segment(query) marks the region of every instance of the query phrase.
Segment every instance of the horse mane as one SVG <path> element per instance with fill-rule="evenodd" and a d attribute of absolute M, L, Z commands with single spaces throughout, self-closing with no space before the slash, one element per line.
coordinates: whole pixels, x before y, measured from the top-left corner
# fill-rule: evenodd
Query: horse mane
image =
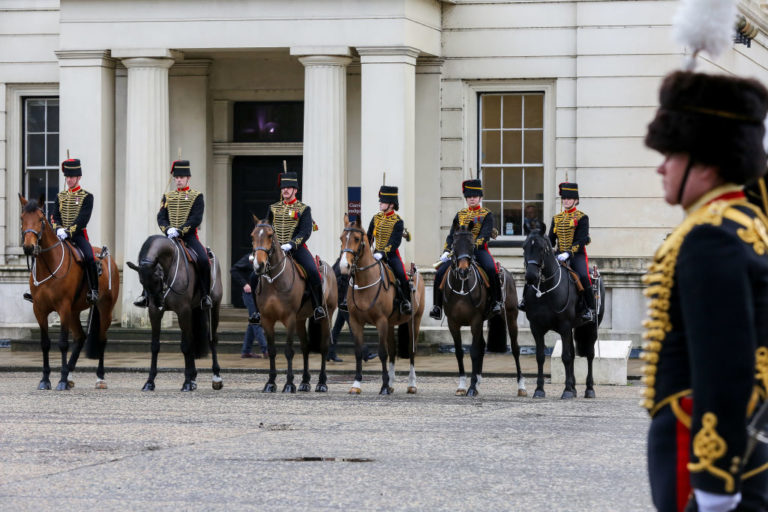
<path fill-rule="evenodd" d="M 39 209 L 39 205 L 37 200 L 33 199 L 30 199 L 26 204 L 23 209 L 23 213 L 31 213 L 36 211 Z"/>
<path fill-rule="evenodd" d="M 149 250 L 156 240 L 159 238 L 165 239 L 166 237 L 162 235 L 152 235 L 146 239 L 142 246 L 140 250 L 139 257 L 139 263 L 148 259 L 147 256 Z"/>

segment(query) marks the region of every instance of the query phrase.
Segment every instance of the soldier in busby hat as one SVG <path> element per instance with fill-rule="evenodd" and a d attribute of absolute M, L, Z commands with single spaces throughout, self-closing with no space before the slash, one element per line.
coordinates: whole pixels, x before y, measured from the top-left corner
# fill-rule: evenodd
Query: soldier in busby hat
<path fill-rule="evenodd" d="M 433 293 L 433 307 L 430 312 L 430 317 L 437 320 L 442 318 L 442 292 L 438 286 L 450 265 L 450 250 L 453 244 L 454 231 L 459 227 L 474 222 L 472 230 L 475 240 L 474 256 L 476 261 L 484 270 L 489 278 L 491 299 L 493 302 L 491 308 L 491 317 L 500 314 L 503 308 L 501 297 L 501 288 L 494 260 L 488 249 L 487 242 L 491 238 L 494 227 L 494 219 L 491 211 L 481 205 L 483 194 L 481 179 L 473 179 L 462 182 L 462 190 L 468 207 L 459 210 L 455 216 L 449 233 L 446 239 L 440 260 L 443 262 L 436 271 Z"/>
<path fill-rule="evenodd" d="M 393 271 L 400 284 L 398 291 L 400 303 L 400 313 L 405 314 L 411 314 L 412 308 L 410 301 L 410 287 L 403 263 L 398 250 L 404 234 L 404 222 L 395 211 L 399 209 L 398 196 L 398 187 L 382 185 L 379 191 L 379 205 L 380 211 L 375 214 L 370 222 L 367 233 L 368 241 L 374 251 L 373 257 L 377 260 L 385 260 Z"/>
<path fill-rule="evenodd" d="M 326 317 L 326 312 L 323 306 L 322 284 L 319 270 L 312 255 L 305 244 L 314 229 L 314 225 L 311 214 L 311 208 L 297 199 L 296 195 L 299 189 L 297 173 L 285 171 L 278 176 L 278 184 L 281 191 L 281 200 L 270 205 L 267 219 L 274 229 L 275 236 L 283 251 L 292 255 L 293 259 L 305 269 L 312 303 L 314 309 L 313 316 L 316 321 Z M 250 323 L 260 324 L 260 315 L 255 297 L 256 289 L 255 280 L 251 285 L 257 310 L 249 319 Z"/>
<path fill-rule="evenodd" d="M 91 244 L 89 242 L 86 228 L 92 213 L 94 198 L 93 194 L 82 188 L 79 183 L 82 176 L 81 163 L 79 159 L 68 159 L 62 162 L 62 171 L 65 178 L 67 189 L 58 193 L 53 210 L 53 221 L 52 225 L 59 239 L 63 240 L 68 239 L 82 251 L 85 264 L 85 271 L 89 289 L 87 296 L 89 303 L 94 304 L 98 299 L 98 271 Z"/>
<path fill-rule="evenodd" d="M 768 90 L 756 80 L 678 70 L 665 78 L 660 89 L 660 106 L 648 128 L 645 144 L 664 156 L 656 172 L 661 175 L 665 201 L 684 209 L 686 217 L 661 245 L 645 278 L 650 305 L 642 357 L 647 362 L 643 405 L 652 417 L 648 438 L 648 468 L 653 501 L 659 510 L 718 510 L 768 510 L 768 445 L 760 444 L 751 453 L 747 453 L 747 423 L 768 394 L 768 220 L 761 210 L 747 200 L 741 187 L 766 172 L 763 122 L 768 110 Z"/>
<path fill-rule="evenodd" d="M 197 231 L 202 222 L 205 207 L 203 194 L 191 188 L 189 184 L 191 177 L 190 161 L 185 160 L 177 160 L 172 163 L 171 173 L 175 182 L 176 190 L 163 195 L 160 209 L 157 215 L 157 220 L 160 230 L 169 238 L 181 238 L 189 249 L 195 253 L 197 262 L 198 280 L 202 297 L 201 302 L 201 308 L 208 309 L 212 307 L 212 302 L 210 296 L 210 263 L 206 249 L 199 240 Z M 145 293 L 133 304 L 140 307 L 146 307 L 147 301 Z"/>

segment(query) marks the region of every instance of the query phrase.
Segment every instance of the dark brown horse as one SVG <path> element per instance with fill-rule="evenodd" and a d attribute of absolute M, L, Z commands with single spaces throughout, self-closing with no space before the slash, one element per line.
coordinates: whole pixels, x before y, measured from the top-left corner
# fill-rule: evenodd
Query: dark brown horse
<path fill-rule="evenodd" d="M 197 268 L 188 261 L 180 240 L 174 240 L 162 235 L 152 235 L 145 241 L 140 250 L 138 266 L 131 262 L 126 262 L 127 266 L 138 272 L 140 281 L 148 298 L 148 310 L 151 327 L 151 366 L 148 379 L 143 387 L 142 391 L 154 391 L 160 342 L 161 321 L 165 311 L 170 310 L 176 313 L 181 333 L 181 348 L 185 362 L 185 378 L 181 391 L 187 392 L 197 390 L 195 359 L 206 356 L 210 347 L 212 358 L 212 388 L 217 391 L 223 387 L 217 355 L 219 312 L 222 295 L 221 273 L 218 261 L 211 252 L 211 291 L 212 307 L 209 311 L 201 308 L 201 293 L 197 281 Z"/>
<path fill-rule="evenodd" d="M 337 305 L 337 286 L 335 274 L 327 262 L 321 261 L 319 266 L 323 287 L 323 298 L 327 316 L 318 321 L 311 319 L 313 315 L 312 305 L 305 292 L 308 284 L 291 257 L 286 255 L 274 235 L 274 229 L 272 225 L 254 216 L 255 226 L 251 234 L 253 245 L 253 266 L 258 282 L 254 289 L 256 301 L 261 317 L 261 324 L 267 337 L 270 366 L 269 378 L 262 392 L 276 392 L 276 367 L 275 326 L 278 321 L 285 326 L 287 343 L 285 351 L 287 362 L 286 383 L 282 392 L 296 392 L 292 362 L 294 354 L 293 335 L 297 334 L 300 340 L 303 357 L 303 375 L 298 390 L 304 392 L 310 391 L 309 354 L 311 349 L 319 350 L 321 357 L 321 369 L 315 392 L 327 392 L 326 362 L 330 336 L 330 320 Z M 308 339 L 306 323 L 310 319 L 310 336 Z M 317 272 L 318 268 L 308 268 L 306 272 Z"/>
<path fill-rule="evenodd" d="M 351 275 L 347 295 L 350 329 L 355 341 L 356 372 L 351 394 L 361 394 L 362 368 L 363 331 L 365 323 L 375 325 L 378 332 L 379 342 L 379 354 L 382 366 L 382 383 L 380 394 L 387 395 L 392 393 L 395 376 L 395 361 L 398 354 L 411 360 L 407 392 L 412 394 L 417 392 L 414 361 L 419 330 L 424 307 L 425 286 L 423 278 L 415 271 L 411 277 L 411 282 L 416 291 L 410 291 L 413 313 L 405 316 L 394 308 L 393 301 L 395 294 L 395 278 L 382 261 L 375 260 L 358 216 L 352 223 L 345 214 L 345 227 L 340 237 L 342 250 L 339 264 L 341 273 Z M 399 326 L 397 342 L 394 333 L 394 326 Z"/>
<path fill-rule="evenodd" d="M 86 357 L 98 360 L 96 389 L 106 389 L 107 385 L 104 379 L 104 350 L 106 343 L 106 333 L 111 323 L 113 309 L 119 293 L 119 276 L 116 264 L 109 254 L 95 251 L 101 268 L 99 280 L 99 299 L 89 316 L 88 332 L 84 332 L 78 313 L 90 307 L 86 300 L 87 287 L 84 270 L 76 261 L 72 246 L 67 242 L 59 240 L 40 207 L 44 199 L 28 201 L 19 193 L 22 210 L 21 216 L 24 252 L 32 261 L 29 283 L 33 302 L 33 310 L 41 331 L 41 345 L 43 356 L 43 376 L 38 386 L 41 390 L 51 390 L 49 356 L 51 343 L 48 332 L 48 316 L 55 311 L 60 316 L 61 330 L 58 346 L 61 352 L 61 377 L 56 389 L 65 390 L 74 387 L 74 382 L 69 379 L 69 375 L 75 368 L 81 351 L 85 345 Z M 75 343 L 70 358 L 67 363 L 68 337 L 71 330 Z"/>
<path fill-rule="evenodd" d="M 486 287 L 478 266 L 474 260 L 475 237 L 472 232 L 473 222 L 466 226 L 462 226 L 455 230 L 452 249 L 452 265 L 445 275 L 443 282 L 434 285 L 443 287 L 443 303 L 449 329 L 454 341 L 455 352 L 459 369 L 459 384 L 455 395 L 477 396 L 478 392 L 477 387 L 482 378 L 482 368 L 486 344 L 483 334 L 483 322 L 488 317 L 490 296 Z M 521 371 L 517 321 L 518 312 L 516 287 L 511 273 L 502 268 L 501 283 L 502 297 L 504 304 L 504 314 L 489 319 L 489 345 L 494 344 L 499 346 L 502 351 L 506 351 L 506 335 L 508 332 L 517 373 L 518 396 L 526 396 L 525 381 Z M 461 326 L 470 326 L 472 337 L 470 352 L 472 364 L 472 374 L 469 388 L 467 388 L 464 366 L 464 352 L 461 339 Z M 492 280 L 496 276 L 486 276 Z"/>

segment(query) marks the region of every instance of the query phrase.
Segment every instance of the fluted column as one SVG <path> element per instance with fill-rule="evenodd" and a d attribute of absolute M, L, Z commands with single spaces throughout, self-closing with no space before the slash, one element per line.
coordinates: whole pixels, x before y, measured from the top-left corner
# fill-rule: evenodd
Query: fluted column
<path fill-rule="evenodd" d="M 156 215 L 168 180 L 170 168 L 168 71 L 175 61 L 170 58 L 137 57 L 122 59 L 128 71 L 127 84 L 127 113 L 125 179 L 125 214 L 122 220 L 124 224 L 124 261 L 131 261 L 136 263 L 141 246 L 148 235 L 158 233 Z M 146 311 L 135 307 L 132 303 L 142 290 L 137 274 L 124 266 L 122 294 L 122 325 L 134 327 L 149 325 Z"/>
<path fill-rule="evenodd" d="M 332 263 L 339 251 L 338 236 L 343 226 L 343 216 L 347 206 L 346 117 L 346 68 L 351 60 L 348 48 L 337 49 L 330 55 L 304 55 L 299 58 L 305 69 L 304 128 L 302 201 L 312 206 L 312 215 L 319 228 L 308 240 L 309 251 Z M 302 55 L 302 49 L 292 48 L 292 55 Z"/>
<path fill-rule="evenodd" d="M 364 225 L 378 210 L 378 190 L 382 182 L 382 175 L 386 171 L 386 184 L 399 187 L 400 214 L 404 219 L 406 227 L 413 231 L 416 213 L 415 205 L 417 194 L 429 192 L 416 189 L 415 170 L 415 68 L 418 51 L 409 47 L 357 47 L 361 64 L 361 208 Z M 399 250 L 406 265 L 413 259 L 413 249 L 405 242 Z M 438 212 L 427 212 L 419 211 L 420 215 L 437 215 Z"/>

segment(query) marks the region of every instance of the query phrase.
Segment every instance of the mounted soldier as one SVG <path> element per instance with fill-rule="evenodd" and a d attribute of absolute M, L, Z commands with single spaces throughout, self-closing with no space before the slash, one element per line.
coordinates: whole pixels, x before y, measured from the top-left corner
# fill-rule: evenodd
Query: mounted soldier
<path fill-rule="evenodd" d="M 374 215 L 370 222 L 367 234 L 368 241 L 374 251 L 373 257 L 377 260 L 384 260 L 392 270 L 398 280 L 397 295 L 400 302 L 400 310 L 402 314 L 410 315 L 412 311 L 410 299 L 411 291 L 409 281 L 398 249 L 401 243 L 405 229 L 403 221 L 396 212 L 399 208 L 397 187 L 384 185 L 379 190 L 379 203 L 380 211 Z"/>
<path fill-rule="evenodd" d="M 311 208 L 297 199 L 296 195 L 299 189 L 298 178 L 296 172 L 284 172 L 279 175 L 279 187 L 281 191 L 281 200 L 273 204 L 269 208 L 267 222 L 273 226 L 276 238 L 281 248 L 286 254 L 290 254 L 297 263 L 302 266 L 306 273 L 313 310 L 313 316 L 315 320 L 319 320 L 327 316 L 323 305 L 323 294 L 320 274 L 314 258 L 305 244 L 315 227 L 311 214 Z M 251 285 L 257 310 L 249 319 L 252 323 L 260 324 L 261 319 L 255 295 L 257 288 L 254 281 Z"/>
<path fill-rule="evenodd" d="M 433 307 L 429 314 L 432 319 L 440 320 L 442 316 L 442 291 L 439 286 L 446 272 L 450 266 L 450 250 L 452 246 L 455 231 L 460 227 L 473 223 L 472 232 L 475 238 L 474 258 L 485 272 L 489 280 L 492 301 L 491 317 L 501 313 L 503 309 L 503 304 L 501 298 L 501 288 L 494 261 L 487 246 L 487 241 L 491 238 L 494 227 L 494 218 L 490 211 L 481 205 L 483 193 L 481 180 L 477 179 L 463 181 L 462 186 L 463 194 L 467 203 L 467 207 L 460 210 L 455 216 L 440 259 L 442 263 L 436 272 L 433 290 Z"/>
<path fill-rule="evenodd" d="M 62 164 L 62 170 L 68 188 L 58 194 L 54 205 L 52 226 L 56 232 L 57 237 L 62 241 L 68 238 L 72 244 L 79 248 L 83 256 L 85 272 L 89 288 L 87 299 L 90 304 L 95 304 L 98 300 L 98 290 L 99 286 L 97 264 L 95 260 L 92 247 L 89 241 L 86 228 L 93 210 L 94 196 L 81 187 L 79 183 L 82 176 L 81 164 L 79 159 L 66 159 Z"/>
<path fill-rule="evenodd" d="M 202 222 L 205 207 L 203 194 L 189 187 L 191 177 L 190 162 L 186 160 L 178 160 L 173 162 L 171 172 L 176 185 L 176 190 L 163 195 L 160 209 L 157 215 L 157 221 L 161 231 L 170 239 L 179 238 L 184 242 L 187 248 L 195 254 L 198 280 L 202 298 L 200 306 L 204 309 L 210 309 L 212 305 L 210 294 L 210 263 L 206 249 L 199 240 L 197 231 Z M 141 297 L 133 304 L 139 307 L 147 307 L 148 300 L 145 291 Z"/>

